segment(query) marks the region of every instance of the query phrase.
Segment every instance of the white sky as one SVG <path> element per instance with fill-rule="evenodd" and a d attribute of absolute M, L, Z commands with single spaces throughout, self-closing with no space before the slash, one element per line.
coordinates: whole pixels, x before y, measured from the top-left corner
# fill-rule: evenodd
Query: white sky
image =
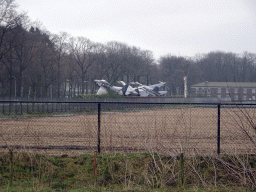
<path fill-rule="evenodd" d="M 152 50 L 156 59 L 167 54 L 179 56 L 193 56 L 218 50 L 227 52 L 242 53 L 245 51 L 256 53 L 256 0 L 152 0 L 15 0 L 19 5 L 19 9 L 26 12 L 32 21 L 40 21 L 47 31 L 53 33 L 66 32 L 75 37 L 82 36 L 96 42 L 105 43 L 112 40 L 125 43 L 131 46 L 137 46 L 144 50 Z"/>

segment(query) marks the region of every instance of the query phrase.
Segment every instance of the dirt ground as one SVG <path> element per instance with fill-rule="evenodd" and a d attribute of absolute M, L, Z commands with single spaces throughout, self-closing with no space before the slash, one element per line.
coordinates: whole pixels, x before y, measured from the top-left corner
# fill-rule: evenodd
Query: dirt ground
<path fill-rule="evenodd" d="M 178 109 L 140 110 L 128 112 L 106 112 L 101 114 L 100 131 L 100 145 L 102 153 L 107 153 L 154 152 L 169 155 L 178 155 L 181 151 L 191 155 L 217 154 L 217 133 L 218 123 L 217 108 L 182 108 Z M 34 152 L 60 155 L 61 154 L 70 154 L 75 155 L 83 153 L 92 153 L 97 150 L 98 142 L 98 115 L 82 115 L 70 116 L 66 115 L 64 116 L 43 117 L 35 118 L 11 119 L 4 119 L 0 120 L 0 150 L 7 150 L 6 147 L 13 147 L 17 150 L 33 151 Z M 220 123 L 221 130 L 220 135 L 220 141 L 221 153 L 255 153 L 255 144 L 256 140 L 255 131 L 256 126 L 255 109 L 222 108 L 221 110 Z"/>

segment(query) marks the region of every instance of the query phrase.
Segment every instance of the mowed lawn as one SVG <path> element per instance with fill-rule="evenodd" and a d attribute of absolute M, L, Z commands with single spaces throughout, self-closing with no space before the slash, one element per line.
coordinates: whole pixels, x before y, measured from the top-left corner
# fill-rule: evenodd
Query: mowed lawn
<path fill-rule="evenodd" d="M 198 154 L 203 155 L 216 154 L 217 150 L 217 141 L 218 113 L 217 108 L 188 108 L 170 109 L 166 109 L 136 110 L 128 112 L 104 112 L 101 114 L 100 129 L 100 145 L 102 153 L 107 153 L 156 152 L 167 155 L 176 155 L 182 152 L 192 155 Z M 30 150 L 35 152 L 51 154 L 73 154 L 90 153 L 97 150 L 98 140 L 98 115 L 76 115 L 68 116 L 61 116 L 12 119 L 2 119 L 0 126 L 0 146 L 2 150 L 6 150 L 6 146 L 14 147 L 18 150 Z M 221 125 L 220 139 L 221 153 L 240 153 L 242 152 L 255 153 L 255 127 L 256 120 L 255 116 L 256 110 L 248 108 L 222 108 L 220 119 Z"/>

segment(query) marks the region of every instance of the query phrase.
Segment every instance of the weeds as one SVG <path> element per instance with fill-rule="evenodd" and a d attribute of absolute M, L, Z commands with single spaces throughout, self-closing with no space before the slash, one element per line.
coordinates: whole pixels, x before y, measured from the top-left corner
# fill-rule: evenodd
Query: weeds
<path fill-rule="evenodd" d="M 11 167 L 9 155 L 6 153 L 0 153 L 1 167 L 0 171 L 1 183 L 0 191 L 20 188 L 24 190 L 29 188 L 35 191 L 60 190 L 60 191 L 75 190 L 81 190 L 86 188 L 90 191 L 108 191 L 106 190 L 121 191 L 133 190 L 136 191 L 151 191 L 155 190 L 160 191 L 211 191 L 223 189 L 222 191 L 230 191 L 239 188 L 243 191 L 252 191 L 256 189 L 255 182 L 255 169 L 256 156 L 241 155 L 237 156 L 209 157 L 188 157 L 184 160 L 182 155 L 178 158 L 176 157 L 164 156 L 154 153 L 147 153 L 123 155 L 121 154 L 101 155 L 97 155 L 97 176 L 95 173 L 95 155 L 81 155 L 77 157 L 61 156 L 46 156 L 38 154 L 24 153 L 13 152 L 13 162 L 12 166 L 13 172 L 10 172 Z M 11 177 L 13 177 L 12 186 L 9 182 Z"/>

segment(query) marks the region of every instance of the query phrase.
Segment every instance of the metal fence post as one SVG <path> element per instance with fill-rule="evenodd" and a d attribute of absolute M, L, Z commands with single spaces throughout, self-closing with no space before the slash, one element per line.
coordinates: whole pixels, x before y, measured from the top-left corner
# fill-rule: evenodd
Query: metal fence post
<path fill-rule="evenodd" d="M 35 105 L 33 101 L 32 106 L 32 114 L 33 114 L 35 110 Z"/>
<path fill-rule="evenodd" d="M 100 122 L 101 118 L 100 120 L 101 110 L 101 103 L 98 103 L 98 152 L 100 155 L 100 126 L 101 120 Z"/>
<path fill-rule="evenodd" d="M 218 123 L 217 138 L 217 154 L 220 154 L 220 104 L 218 104 Z"/>
<path fill-rule="evenodd" d="M 22 116 L 23 112 L 23 108 L 22 107 L 23 103 L 21 101 L 20 103 L 20 113 Z"/>
<path fill-rule="evenodd" d="M 12 103 L 10 101 L 9 104 L 9 116 L 11 113 Z"/>
<path fill-rule="evenodd" d="M 15 104 L 15 115 L 17 115 L 17 103 L 13 103 Z"/>

